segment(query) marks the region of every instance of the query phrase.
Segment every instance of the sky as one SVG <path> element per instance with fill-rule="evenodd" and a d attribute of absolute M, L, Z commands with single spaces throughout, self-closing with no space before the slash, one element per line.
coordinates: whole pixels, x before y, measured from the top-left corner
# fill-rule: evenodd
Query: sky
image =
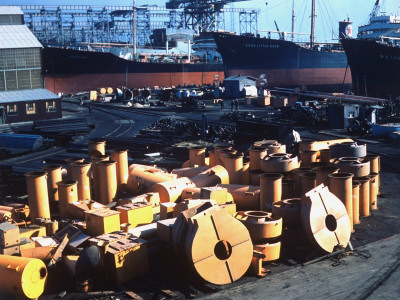
<path fill-rule="evenodd" d="M 353 22 L 353 37 L 355 37 L 358 31 L 358 26 L 366 24 L 376 0 L 316 0 L 316 41 L 321 42 L 329 42 L 337 38 L 338 25 L 338 21 L 349 18 Z M 258 26 L 258 30 L 276 30 L 274 23 L 275 19 L 281 31 L 291 32 L 292 0 L 249 0 L 247 1 L 242 1 L 227 5 L 226 7 L 242 8 L 240 7 L 259 9 Z M 120 5 L 127 6 L 132 5 L 133 0 L 35 0 L 0 0 L 0 5 L 94 5 L 98 6 L 115 5 Z M 310 33 L 311 0 L 295 0 L 295 13 L 296 17 L 295 26 L 295 32 L 304 33 Z M 396 15 L 400 16 L 400 0 L 384 0 L 380 10 L 390 15 Z M 166 0 L 136 0 L 136 5 L 139 6 L 147 4 L 152 5 L 165 6 Z M 231 23 L 228 16 L 226 19 L 226 30 L 230 30 Z M 234 21 L 235 30 L 239 31 L 239 19 Z M 262 36 L 266 34 L 260 33 Z"/>

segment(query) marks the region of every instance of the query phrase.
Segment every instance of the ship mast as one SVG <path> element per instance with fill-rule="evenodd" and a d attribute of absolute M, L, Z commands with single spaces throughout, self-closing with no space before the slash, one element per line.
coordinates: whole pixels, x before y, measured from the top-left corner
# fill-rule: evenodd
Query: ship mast
<path fill-rule="evenodd" d="M 133 35 L 133 58 L 136 59 L 137 51 L 136 47 L 137 41 L 137 15 L 136 6 L 136 2 L 137 1 L 133 0 Z"/>
<path fill-rule="evenodd" d="M 292 43 L 294 40 L 294 31 L 295 27 L 294 29 L 295 25 L 295 0 L 293 0 L 292 5 Z"/>
<path fill-rule="evenodd" d="M 311 21 L 311 28 L 310 43 L 310 47 L 313 47 L 314 45 L 315 38 L 314 34 L 315 28 L 315 16 L 316 18 L 315 11 L 315 0 L 312 0 L 312 4 Z"/>

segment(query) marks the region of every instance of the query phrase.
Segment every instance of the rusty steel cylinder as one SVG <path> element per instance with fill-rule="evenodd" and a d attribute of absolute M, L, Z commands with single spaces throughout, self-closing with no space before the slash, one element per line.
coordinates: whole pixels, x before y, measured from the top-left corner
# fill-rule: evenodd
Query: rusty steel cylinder
<path fill-rule="evenodd" d="M 78 182 L 77 187 L 78 199 L 81 200 L 91 200 L 91 194 L 90 173 L 91 165 L 90 163 L 82 162 L 77 162 L 70 165 L 72 166 L 73 176 L 73 180 L 75 180 Z"/>
<path fill-rule="evenodd" d="M 259 175 L 260 179 L 260 211 L 272 211 L 272 203 L 275 202 L 280 201 L 282 197 L 282 181 L 283 175 L 276 173 L 264 173 Z"/>
<path fill-rule="evenodd" d="M 214 150 L 210 150 L 209 152 L 208 150 L 209 160 L 209 167 L 212 167 L 216 165 L 215 160 L 215 154 Z"/>
<path fill-rule="evenodd" d="M 294 191 L 294 180 L 287 179 L 283 179 L 282 182 L 282 199 L 286 199 L 293 198 L 295 194 Z"/>
<path fill-rule="evenodd" d="M 253 170 L 249 172 L 250 184 L 250 185 L 259 186 L 260 184 L 260 180 L 259 175 L 265 173 L 264 171 L 260 170 Z"/>
<path fill-rule="evenodd" d="M 330 149 L 323 149 L 319 150 L 319 160 L 320 162 L 324 162 L 329 163 L 330 159 Z"/>
<path fill-rule="evenodd" d="M 90 157 L 91 167 L 91 172 L 92 184 L 93 192 L 92 196 L 97 202 L 98 200 L 96 199 L 99 199 L 100 195 L 100 185 L 98 181 L 99 177 L 97 169 L 97 162 L 102 161 L 109 161 L 110 157 L 106 155 L 102 155 L 98 156 L 94 156 Z"/>
<path fill-rule="evenodd" d="M 270 144 L 266 146 L 267 151 L 268 155 L 275 153 L 286 153 L 286 146 L 285 144 L 275 143 L 274 144 Z"/>
<path fill-rule="evenodd" d="M 31 172 L 25 174 L 27 186 L 28 199 L 30 211 L 30 218 L 33 223 L 37 218 L 50 218 L 50 208 L 48 195 L 47 184 L 47 173 L 43 171 L 37 171 Z"/>
<path fill-rule="evenodd" d="M 293 179 L 295 183 L 293 184 L 295 185 L 294 190 L 296 198 L 301 196 L 302 189 L 301 188 L 301 181 L 300 174 L 308 172 L 310 172 L 313 170 L 310 168 L 297 168 L 291 171 L 292 179 Z"/>
<path fill-rule="evenodd" d="M 378 174 L 376 178 L 377 191 L 377 195 L 381 194 L 380 193 L 379 188 L 380 190 L 380 176 L 379 174 L 381 170 L 380 160 L 380 156 L 378 155 L 368 155 L 364 157 L 365 162 L 366 161 L 369 161 L 370 163 L 370 172 L 372 173 L 376 173 Z"/>
<path fill-rule="evenodd" d="M 378 173 L 371 173 L 369 176 L 368 174 L 368 178 L 370 178 L 370 209 L 373 210 L 377 210 L 378 208 L 378 185 Z"/>
<path fill-rule="evenodd" d="M 205 187 L 214 186 L 218 184 L 229 184 L 229 176 L 228 172 L 224 167 L 220 165 L 217 165 L 191 178 L 192 182 L 198 187 Z"/>
<path fill-rule="evenodd" d="M 316 173 L 316 185 L 324 184 L 324 185 L 329 187 L 329 177 L 327 177 L 331 174 L 336 173 L 339 171 L 339 168 L 327 166 L 321 166 L 323 167 L 318 167 L 314 168 L 314 170 Z"/>
<path fill-rule="evenodd" d="M 78 201 L 77 184 L 79 183 L 75 180 L 62 180 L 64 181 L 57 182 L 59 193 L 60 200 L 59 201 L 59 210 L 61 219 L 64 219 L 69 217 L 68 210 L 68 203 L 70 203 Z"/>
<path fill-rule="evenodd" d="M 243 154 L 227 154 L 229 155 L 224 155 L 222 156 L 222 160 L 227 171 L 229 175 L 229 182 L 232 184 L 242 184 L 243 172 Z"/>
<path fill-rule="evenodd" d="M 301 165 L 303 167 L 309 167 L 312 162 L 317 162 L 317 157 L 318 151 L 312 150 L 308 150 L 306 151 L 300 151 L 300 155 Z"/>
<path fill-rule="evenodd" d="M 129 174 L 127 186 L 128 191 L 132 193 L 137 194 L 147 192 L 155 184 L 167 181 L 174 180 L 167 174 L 160 171 L 150 170 L 145 169 L 140 167 L 135 167 L 137 168 L 132 168 Z"/>
<path fill-rule="evenodd" d="M 65 158 L 67 172 L 67 176 L 66 179 L 70 179 L 71 180 L 73 179 L 73 175 L 72 164 L 78 162 L 82 162 L 85 160 L 82 158 L 67 158 L 66 160 Z"/>
<path fill-rule="evenodd" d="M 196 146 L 194 147 L 189 148 L 189 167 L 201 166 L 205 166 L 206 147 Z"/>
<path fill-rule="evenodd" d="M 111 203 L 115 199 L 117 191 L 117 184 L 116 165 L 116 161 L 101 161 L 96 163 L 96 167 L 98 176 L 99 176 L 97 181 L 99 184 L 99 199 L 95 199 L 99 202 L 103 204 L 107 204 Z"/>
<path fill-rule="evenodd" d="M 310 172 L 300 173 L 300 182 L 301 198 L 303 202 L 304 200 L 305 202 L 306 198 L 305 194 L 316 187 L 316 173 L 313 171 L 308 171 Z"/>
<path fill-rule="evenodd" d="M 221 161 L 219 157 L 220 155 L 219 151 L 222 150 L 231 150 L 232 148 L 231 146 L 223 145 L 217 145 L 216 147 L 215 145 L 212 151 L 214 154 L 214 164 L 217 165 L 221 165 L 222 162 Z"/>
<path fill-rule="evenodd" d="M 349 215 L 350 221 L 351 231 L 353 231 L 353 210 L 352 203 L 353 205 L 352 192 L 352 179 L 354 175 L 350 173 L 336 173 L 328 175 L 329 179 L 329 190 L 338 198 L 342 201 L 346 208 L 347 214 Z"/>
<path fill-rule="evenodd" d="M 44 167 L 43 165 L 43 169 L 47 174 L 47 181 L 48 193 L 49 201 L 59 201 L 58 188 L 56 184 L 56 182 L 61 181 L 62 179 L 62 175 L 61 170 L 62 166 L 60 165 L 45 165 Z"/>
<path fill-rule="evenodd" d="M 181 194 L 181 198 L 182 200 L 191 199 L 200 199 L 201 197 L 201 188 L 195 187 L 189 187 L 185 189 L 184 189 Z"/>
<path fill-rule="evenodd" d="M 359 209 L 360 217 L 366 217 L 370 215 L 370 178 L 366 177 L 360 177 L 356 179 L 360 183 L 359 200 Z"/>
<path fill-rule="evenodd" d="M 260 147 L 252 146 L 249 151 L 250 164 L 249 169 L 250 167 L 250 171 L 257 170 L 261 170 L 260 161 L 267 155 L 267 151 L 265 147 Z"/>
<path fill-rule="evenodd" d="M 226 147 L 228 148 L 218 149 L 215 153 L 216 165 L 220 165 L 224 166 L 223 156 L 226 155 L 232 154 L 236 154 L 238 152 L 230 147 Z"/>
<path fill-rule="evenodd" d="M 48 273 L 45 265 L 42 260 L 34 258 L 21 257 L 4 255 L 0 255 L 0 291 L 7 294 L 10 298 L 7 299 L 19 299 L 21 298 L 36 299 L 40 297 L 44 291 L 45 286 Z"/>
<path fill-rule="evenodd" d="M 179 168 L 171 170 L 172 175 L 173 174 L 176 174 L 178 179 L 179 178 L 182 177 L 186 177 L 190 178 L 194 177 L 203 172 L 211 168 L 207 166 L 200 166 L 198 167 Z"/>
<path fill-rule="evenodd" d="M 195 185 L 190 179 L 185 177 L 182 177 L 175 180 L 158 183 L 152 186 L 151 191 L 159 193 L 161 203 L 170 202 L 176 202 L 181 199 L 181 195 L 184 190 L 188 188 L 192 188 L 196 186 Z"/>
<path fill-rule="evenodd" d="M 114 150 L 110 150 L 110 158 L 111 160 L 116 162 L 117 187 L 117 192 L 123 192 L 126 187 L 126 186 L 128 179 L 128 150 L 126 149 L 112 149 Z"/>
<path fill-rule="evenodd" d="M 353 208 L 353 225 L 360 224 L 359 201 L 359 197 L 360 187 L 361 183 L 355 180 L 353 180 L 352 189 Z"/>
<path fill-rule="evenodd" d="M 260 187 L 258 186 L 245 185 L 227 184 L 218 184 L 217 186 L 221 187 L 226 188 L 233 198 L 234 202 L 236 205 L 238 210 L 246 211 L 247 210 L 259 210 L 260 204 Z"/>
<path fill-rule="evenodd" d="M 106 142 L 103 140 L 97 140 L 93 139 L 95 140 L 89 140 L 88 145 L 88 151 L 89 157 L 94 156 L 105 155 L 105 146 Z"/>
<path fill-rule="evenodd" d="M 242 174 L 242 184 L 250 184 L 250 169 L 249 171 L 250 162 L 245 162 L 247 163 L 243 163 Z"/>

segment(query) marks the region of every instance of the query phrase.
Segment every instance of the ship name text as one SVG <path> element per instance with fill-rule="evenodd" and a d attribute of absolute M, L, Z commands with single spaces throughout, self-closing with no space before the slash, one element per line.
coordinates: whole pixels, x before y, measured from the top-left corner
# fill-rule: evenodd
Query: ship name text
<path fill-rule="evenodd" d="M 400 56 L 397 56 L 385 54 L 380 54 L 380 58 L 382 59 L 393 60 L 399 60 L 400 62 Z"/>
<path fill-rule="evenodd" d="M 257 44 L 249 43 L 244 45 L 246 46 L 244 47 L 251 48 L 279 48 L 280 46 L 281 45 L 273 44 Z"/>

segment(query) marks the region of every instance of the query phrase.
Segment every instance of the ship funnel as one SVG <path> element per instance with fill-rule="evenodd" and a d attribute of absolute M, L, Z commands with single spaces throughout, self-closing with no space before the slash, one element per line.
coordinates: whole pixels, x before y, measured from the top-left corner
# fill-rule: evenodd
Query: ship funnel
<path fill-rule="evenodd" d="M 339 39 L 346 38 L 351 38 L 352 36 L 352 23 L 354 23 L 349 20 L 344 20 L 339 22 Z"/>

